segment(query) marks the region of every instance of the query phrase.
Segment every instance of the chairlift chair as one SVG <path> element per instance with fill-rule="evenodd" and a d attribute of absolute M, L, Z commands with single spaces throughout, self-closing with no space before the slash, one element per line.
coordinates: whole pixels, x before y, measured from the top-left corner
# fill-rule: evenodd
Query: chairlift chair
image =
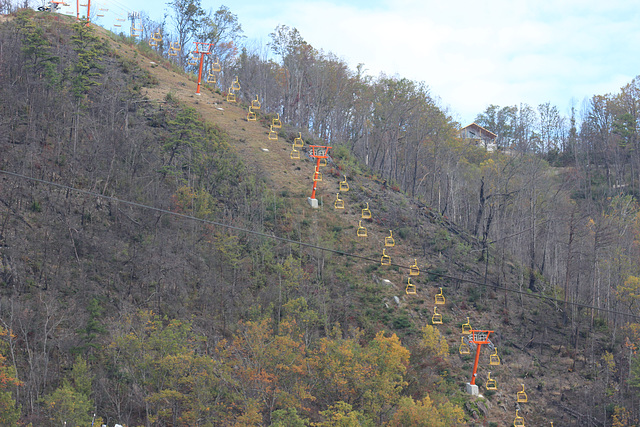
<path fill-rule="evenodd" d="M 300 159 L 300 151 L 295 148 L 295 146 L 293 146 L 290 155 L 290 159 Z"/>
<path fill-rule="evenodd" d="M 367 232 L 366 228 L 362 226 L 361 221 L 359 221 L 359 225 L 357 231 L 357 236 L 360 237 L 367 237 Z"/>
<path fill-rule="evenodd" d="M 344 181 L 342 181 L 339 183 L 339 187 L 340 191 L 345 192 L 349 191 L 349 185 L 346 179 L 346 175 L 342 175 L 344 176 Z"/>
<path fill-rule="evenodd" d="M 491 378 L 491 372 L 488 372 L 488 376 L 485 384 L 485 388 L 488 390 L 497 390 L 497 384 L 496 380 Z"/>
<path fill-rule="evenodd" d="M 273 126 L 270 126 L 270 129 L 268 139 L 271 140 L 278 140 L 278 135 L 276 131 L 274 130 Z"/>
<path fill-rule="evenodd" d="M 198 62 L 199 60 L 197 56 L 190 56 L 188 60 L 188 64 L 194 66 L 198 65 Z"/>
<path fill-rule="evenodd" d="M 405 290 L 406 294 L 410 295 L 414 295 L 417 294 L 417 290 L 415 285 L 412 284 L 410 280 L 410 277 L 408 277 L 407 285 Z"/>
<path fill-rule="evenodd" d="M 432 324 L 442 324 L 443 322 L 442 314 L 437 313 L 437 308 L 438 307 L 434 306 L 434 313 L 432 317 Z"/>
<path fill-rule="evenodd" d="M 227 95 L 227 102 L 231 102 L 235 103 L 237 101 L 236 96 L 236 95 L 232 90 L 232 88 L 229 88 Z M 276 138 L 277 140 L 277 136 L 276 134 Z"/>
<path fill-rule="evenodd" d="M 236 76 L 234 81 L 232 83 L 231 88 L 235 91 L 240 90 L 241 88 L 241 87 L 238 80 L 238 76 Z"/>
<path fill-rule="evenodd" d="M 470 348 L 468 344 L 464 342 L 464 337 L 461 337 L 461 343 L 459 349 L 459 353 L 462 354 L 470 354 Z"/>
<path fill-rule="evenodd" d="M 317 182 L 321 182 L 322 180 L 322 173 L 320 172 L 318 167 L 316 166 L 314 175 L 314 179 L 313 180 Z"/>
<path fill-rule="evenodd" d="M 252 100 L 251 107 L 256 110 L 258 110 L 262 107 L 261 106 L 258 95 L 256 95 L 256 99 L 254 100 Z"/>
<path fill-rule="evenodd" d="M 344 200 L 340 199 L 339 194 L 340 193 L 337 193 L 335 202 L 334 203 L 334 208 L 337 209 L 344 209 Z"/>
<path fill-rule="evenodd" d="M 256 121 L 257 119 L 256 113 L 252 110 L 251 106 L 249 106 L 248 111 L 247 117 L 247 121 Z"/>
<path fill-rule="evenodd" d="M 467 335 L 471 334 L 472 333 L 472 329 L 469 321 L 469 317 L 467 317 L 467 321 L 466 323 L 462 325 L 462 334 Z"/>
<path fill-rule="evenodd" d="M 501 362 L 497 352 L 497 347 L 494 347 L 494 353 L 490 355 L 490 365 L 494 365 L 494 366 L 502 364 L 501 363 Z"/>
<path fill-rule="evenodd" d="M 157 42 L 154 38 L 150 38 L 148 42 L 149 46 L 152 47 L 156 47 L 158 46 Z"/>
<path fill-rule="evenodd" d="M 442 288 L 440 288 L 440 293 L 435 295 L 435 304 L 440 305 L 442 305 L 446 303 L 446 300 L 443 294 Z"/>
<path fill-rule="evenodd" d="M 392 230 L 388 230 L 390 231 L 390 235 L 386 237 L 385 238 L 385 246 L 388 247 L 394 247 L 395 245 L 395 241 L 392 234 Z"/>
<path fill-rule="evenodd" d="M 175 51 L 181 50 L 181 46 L 179 42 L 171 42 L 170 47 L 173 50 L 177 50 Z"/>
<path fill-rule="evenodd" d="M 522 390 L 517 392 L 517 402 L 520 403 L 526 403 L 528 400 L 527 395 L 525 391 L 525 386 L 524 384 L 520 384 L 522 385 Z"/>
<path fill-rule="evenodd" d="M 519 410 L 517 408 L 516 410 L 516 416 L 514 420 L 513 426 L 516 427 L 525 427 L 524 418 L 518 415 Z"/>
<path fill-rule="evenodd" d="M 299 132 L 299 136 L 294 138 L 294 144 L 293 142 L 294 147 L 298 148 L 302 148 L 304 145 L 303 139 L 301 137 L 301 132 Z"/>
<path fill-rule="evenodd" d="M 212 64 L 211 68 L 213 72 L 220 72 L 221 70 L 221 66 L 218 59 L 216 59 L 216 61 Z"/>
<path fill-rule="evenodd" d="M 391 263 L 391 258 L 386 253 L 386 249 L 383 248 L 383 254 L 381 258 L 381 265 L 390 265 Z"/>
<path fill-rule="evenodd" d="M 217 83 L 216 75 L 214 73 L 210 72 L 207 74 L 206 83 L 213 83 L 213 84 Z"/>
<path fill-rule="evenodd" d="M 273 127 L 278 129 L 282 127 L 282 123 L 279 116 L 279 114 L 278 112 L 276 118 L 273 118 L 272 121 L 272 125 Z"/>
<path fill-rule="evenodd" d="M 322 167 L 326 167 L 327 165 L 327 159 L 325 158 L 320 158 L 319 161 L 319 166 Z"/>
<path fill-rule="evenodd" d="M 417 264 L 417 259 L 414 259 L 414 264 L 409 267 L 409 275 L 412 276 L 418 276 L 420 272 L 420 270 Z"/>
<path fill-rule="evenodd" d="M 152 39 L 155 40 L 156 42 L 161 41 L 162 41 L 163 38 L 162 35 L 159 30 L 154 33 L 153 32 Z"/>
<path fill-rule="evenodd" d="M 367 201 L 366 205 L 367 207 L 363 209 L 362 210 L 361 218 L 364 219 L 369 219 L 372 217 L 371 212 L 369 208 L 369 204 Z"/>

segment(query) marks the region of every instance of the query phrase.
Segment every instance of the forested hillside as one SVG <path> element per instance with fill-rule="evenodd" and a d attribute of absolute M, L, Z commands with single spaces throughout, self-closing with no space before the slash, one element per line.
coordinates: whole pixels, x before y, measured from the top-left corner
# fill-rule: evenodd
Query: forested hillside
<path fill-rule="evenodd" d="M 581 118 L 563 119 L 548 105 L 534 121 L 532 108 L 490 106 L 476 121 L 499 135 L 499 151 L 492 153 L 457 138 L 458 125 L 422 84 L 395 77 L 370 78 L 305 42 L 296 29 L 279 26 L 270 37 L 275 60 L 238 43 L 241 30 L 229 8 L 222 7 L 212 16 L 198 14 L 175 36 L 160 23 L 145 23 L 146 35 L 164 34 L 157 46 L 53 14 L 19 10 L 0 19 L 0 376 L 0 425 L 78 425 L 177 426 L 512 425 L 517 413 L 530 425 L 637 425 L 640 360 L 635 354 L 640 338 L 636 313 L 640 272 L 638 266 L 637 143 L 635 80 L 618 95 L 594 96 Z M 483 348 L 477 380 L 483 397 L 472 397 L 463 391 L 472 374 L 473 354 L 460 354 L 462 325 L 491 330 L 502 364 L 489 366 L 489 351 Z M 217 78 L 197 95 L 186 48 L 171 56 L 172 37 L 183 46 L 196 36 L 215 45 L 204 72 Z M 308 155 L 310 144 L 333 146 L 318 189 L 319 210 L 308 205 L 315 165 Z M 292 144 L 299 135 L 304 142 L 299 160 L 292 155 Z M 256 121 L 247 120 L 248 106 L 257 98 Z M 498 380 L 497 390 L 485 389 L 489 377 Z M 219 72 L 208 71 L 215 60 L 222 64 Z M 528 402 L 516 402 L 523 386 Z M 270 133 L 277 117 L 284 125 Z M 447 303 L 435 305 L 439 292 Z M 411 264 L 421 271 L 411 276 Z"/>

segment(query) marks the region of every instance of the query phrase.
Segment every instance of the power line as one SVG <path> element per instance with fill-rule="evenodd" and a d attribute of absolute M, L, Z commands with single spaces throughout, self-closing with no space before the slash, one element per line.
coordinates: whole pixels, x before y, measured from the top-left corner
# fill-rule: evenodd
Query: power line
<path fill-rule="evenodd" d="M 73 191 L 93 197 L 97 197 L 116 202 L 182 218 L 208 224 L 283 242 L 319 250 L 378 264 L 380 260 L 324 247 L 300 241 L 248 229 L 197 217 L 131 201 L 69 186 L 21 174 L 0 169 L 0 173 L 18 178 L 40 183 L 51 186 Z M 576 302 L 569 302 L 548 296 L 532 293 L 525 291 L 492 284 L 488 284 L 475 280 L 458 277 L 428 270 L 424 273 L 444 278 L 477 285 L 490 287 L 495 290 L 500 290 L 564 305 L 565 304 L 581 308 L 590 309 L 611 314 L 615 314 L 640 320 L 640 316 Z M 386 265 L 397 267 L 403 269 L 410 270 L 409 266 L 391 263 Z"/>

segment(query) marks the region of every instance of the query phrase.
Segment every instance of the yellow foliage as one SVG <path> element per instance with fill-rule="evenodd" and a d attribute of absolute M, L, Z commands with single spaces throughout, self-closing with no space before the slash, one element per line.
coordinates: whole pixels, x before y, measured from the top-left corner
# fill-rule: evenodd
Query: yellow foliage
<path fill-rule="evenodd" d="M 429 396 L 425 396 L 421 401 L 415 401 L 410 397 L 405 397 L 400 399 L 397 410 L 388 425 L 392 427 L 414 426 L 415 427 L 445 427 L 461 425 L 464 420 L 464 411 L 459 407 L 454 405 L 447 401 L 438 405 L 433 403 Z"/>
<path fill-rule="evenodd" d="M 422 330 L 422 339 L 421 344 L 431 355 L 443 358 L 445 360 L 447 360 L 449 353 L 449 347 L 444 337 L 442 336 L 437 328 L 431 325 L 425 325 Z"/>
<path fill-rule="evenodd" d="M 636 425 L 631 418 L 631 414 L 627 409 L 623 407 L 615 406 L 614 410 L 612 427 L 628 427 Z"/>

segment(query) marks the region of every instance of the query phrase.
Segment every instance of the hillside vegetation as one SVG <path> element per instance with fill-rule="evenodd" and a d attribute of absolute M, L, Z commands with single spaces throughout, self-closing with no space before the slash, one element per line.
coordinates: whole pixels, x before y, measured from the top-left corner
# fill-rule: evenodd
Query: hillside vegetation
<path fill-rule="evenodd" d="M 636 173 L 631 160 L 600 162 L 578 150 L 576 128 L 572 155 L 541 153 L 526 147 L 491 153 L 456 138 L 457 123 L 432 99 L 424 85 L 396 78 L 369 79 L 306 44 L 295 30 L 279 27 L 273 37 L 281 42 L 279 64 L 244 51 L 228 51 L 216 85 L 206 85 L 196 97 L 194 77 L 165 55 L 167 45 L 152 49 L 145 43 L 56 16 L 23 10 L 0 21 L 0 382 L 0 425 L 91 425 L 92 421 L 131 426 L 369 426 L 512 425 L 518 409 L 528 425 L 634 425 L 638 419 L 637 398 L 640 332 L 635 314 L 638 291 Z M 474 328 L 490 329 L 502 363 L 489 367 L 489 349 L 483 349 L 477 376 L 483 397 L 467 396 L 463 385 L 470 380 L 474 355 L 460 355 L 461 326 L 468 320 Z M 318 186 L 319 210 L 306 203 L 313 184 L 314 163 L 308 154 L 310 144 L 333 146 Z M 257 95 L 262 104 L 255 121 L 247 121 L 247 107 Z M 300 159 L 291 159 L 292 142 L 300 133 L 304 141 Z M 274 141 L 267 136 L 276 116 L 284 122 Z M 227 102 L 227 89 L 238 78 L 237 102 Z M 525 404 L 515 402 L 523 383 L 529 398 Z M 484 390 L 489 370 L 499 389 Z M 614 164 L 621 169 L 618 180 L 607 179 Z M 435 306 L 434 296 L 442 290 L 447 304 Z M 409 277 L 409 266 L 416 262 L 421 272 Z M 442 324 L 431 324 L 435 309 L 443 318 Z M 338 191 L 346 208 L 333 208 Z M 358 225 L 366 227 L 368 237 L 357 237 Z M 409 278 L 417 294 L 404 291 Z M 371 219 L 361 218 L 366 206 L 372 211 Z M 381 265 L 383 253 L 391 257 L 390 265 Z M 339 191 L 342 181 L 349 182 L 349 191 Z M 396 245 L 384 247 L 391 233 Z"/>

